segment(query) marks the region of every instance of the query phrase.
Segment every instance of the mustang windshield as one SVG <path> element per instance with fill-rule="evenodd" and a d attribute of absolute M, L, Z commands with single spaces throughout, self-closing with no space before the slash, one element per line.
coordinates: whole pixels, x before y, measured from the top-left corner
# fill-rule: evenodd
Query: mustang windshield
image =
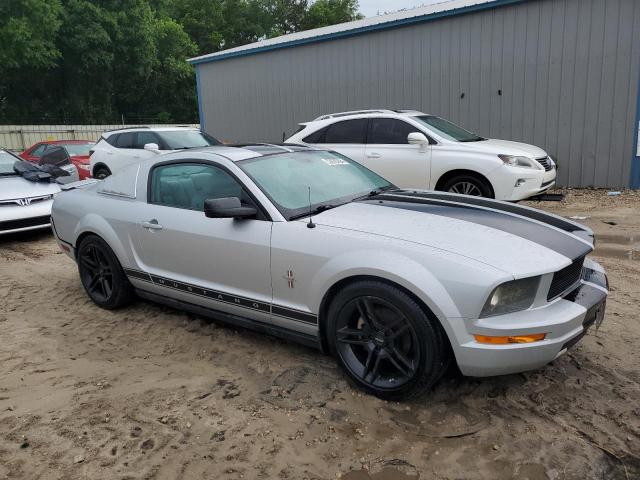
<path fill-rule="evenodd" d="M 16 161 L 20 159 L 7 152 L 3 150 L 0 150 L 0 176 L 16 175 L 15 174 L 13 167 Z"/>
<path fill-rule="evenodd" d="M 485 140 L 484 138 L 472 133 L 453 123 L 436 116 L 430 115 L 423 115 L 412 117 L 416 120 L 424 124 L 441 136 L 448 140 L 462 142 L 476 142 Z"/>
<path fill-rule="evenodd" d="M 305 151 L 263 156 L 237 162 L 238 166 L 249 175 L 258 186 L 271 200 L 284 216 L 290 220 L 306 214 L 310 210 L 309 193 L 311 197 L 311 209 L 317 212 L 346 203 L 376 190 L 387 190 L 395 187 L 391 183 L 357 163 L 341 155 L 325 151 Z"/>

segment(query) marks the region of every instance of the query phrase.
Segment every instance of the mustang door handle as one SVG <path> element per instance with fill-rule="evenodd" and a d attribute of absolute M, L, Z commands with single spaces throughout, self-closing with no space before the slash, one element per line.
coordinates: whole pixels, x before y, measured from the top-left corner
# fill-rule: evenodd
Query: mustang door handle
<path fill-rule="evenodd" d="M 143 228 L 151 230 L 160 230 L 164 227 L 158 224 L 157 220 L 153 219 L 155 220 L 145 221 L 140 224 Z"/>
<path fill-rule="evenodd" d="M 373 152 L 372 153 L 368 153 L 365 155 L 369 158 L 380 158 L 381 156 L 381 154 Z"/>

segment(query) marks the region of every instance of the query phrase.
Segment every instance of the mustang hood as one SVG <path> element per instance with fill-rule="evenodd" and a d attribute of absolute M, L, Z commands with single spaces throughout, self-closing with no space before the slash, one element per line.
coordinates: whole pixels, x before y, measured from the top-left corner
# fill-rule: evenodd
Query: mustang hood
<path fill-rule="evenodd" d="M 592 232 L 586 228 L 557 216 L 534 209 L 492 200 L 437 192 L 393 191 L 363 201 L 355 202 L 324 212 L 315 218 L 316 224 L 355 230 L 425 245 L 471 258 L 507 272 L 518 278 L 557 271 L 592 251 Z"/>

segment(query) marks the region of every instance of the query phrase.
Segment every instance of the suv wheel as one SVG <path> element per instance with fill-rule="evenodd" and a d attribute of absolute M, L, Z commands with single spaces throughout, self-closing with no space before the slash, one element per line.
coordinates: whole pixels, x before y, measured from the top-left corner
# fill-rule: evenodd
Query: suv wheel
<path fill-rule="evenodd" d="M 460 175 L 452 178 L 445 183 L 442 190 L 447 192 L 474 196 L 478 196 L 490 198 L 494 198 L 490 186 L 484 181 L 476 177 L 469 175 Z"/>
<path fill-rule="evenodd" d="M 396 287 L 377 281 L 360 281 L 352 284 L 343 289 L 332 302 L 328 312 L 327 336 L 330 348 L 349 377 L 368 392 L 385 399 L 398 399 L 418 394 L 432 387 L 443 374 L 448 364 L 447 357 L 449 353 L 443 331 L 437 320 L 432 315 L 428 315 L 410 296 Z"/>
<path fill-rule="evenodd" d="M 81 243 L 78 250 L 78 265 L 81 281 L 89 297 L 100 307 L 106 309 L 115 309 L 130 303 L 134 297 L 133 287 L 130 283 L 114 253 L 105 241 L 94 235 L 85 238 Z"/>
<path fill-rule="evenodd" d="M 102 167 L 97 167 L 94 171 L 93 178 L 100 179 L 100 180 L 105 178 L 111 175 L 111 174 L 110 170 L 106 167 L 100 166 Z"/>

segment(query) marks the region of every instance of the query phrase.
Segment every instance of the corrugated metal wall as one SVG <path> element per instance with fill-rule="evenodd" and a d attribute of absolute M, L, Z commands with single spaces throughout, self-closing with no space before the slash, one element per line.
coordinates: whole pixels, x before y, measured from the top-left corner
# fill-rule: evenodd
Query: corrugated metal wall
<path fill-rule="evenodd" d="M 566 186 L 628 187 L 631 161 L 635 150 L 634 133 L 640 71 L 640 0 L 532 0 L 521 3 L 394 29 L 230 59 L 199 65 L 202 111 L 206 130 L 219 138 L 235 142 L 256 141 L 282 141 L 283 131 L 291 135 L 298 124 L 324 113 L 363 108 L 415 108 L 450 119 L 482 135 L 532 143 L 544 148 L 560 163 L 559 183 Z"/>

